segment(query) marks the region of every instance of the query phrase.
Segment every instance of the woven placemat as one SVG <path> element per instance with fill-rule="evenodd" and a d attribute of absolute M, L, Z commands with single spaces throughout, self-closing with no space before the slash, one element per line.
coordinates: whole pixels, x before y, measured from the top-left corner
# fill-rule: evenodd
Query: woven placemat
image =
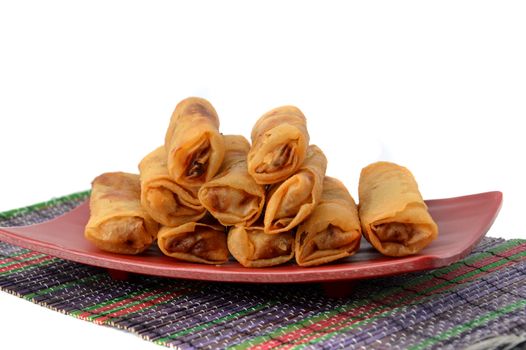
<path fill-rule="evenodd" d="M 123 281 L 112 279 L 104 270 L 60 259 L 5 243 L 0 242 L 0 289 L 44 306 L 85 320 L 126 330 L 156 344 L 183 349 L 214 349 L 218 348 L 253 349 L 336 349 L 340 348 L 393 349 L 505 349 L 526 347 L 526 240 L 509 240 L 485 238 L 468 257 L 450 266 L 426 272 L 360 281 L 355 284 L 350 295 L 343 298 L 329 298 L 318 284 L 286 285 L 251 285 L 203 282 L 134 275 Z M 0 213 L 0 226 L 26 225 L 44 221 L 73 208 L 88 197 L 87 191 L 25 208 Z"/>

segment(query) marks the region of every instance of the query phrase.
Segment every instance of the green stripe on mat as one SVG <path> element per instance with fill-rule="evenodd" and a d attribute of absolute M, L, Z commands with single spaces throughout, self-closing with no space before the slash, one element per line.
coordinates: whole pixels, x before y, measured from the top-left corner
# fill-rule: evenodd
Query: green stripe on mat
<path fill-rule="evenodd" d="M 386 306 L 382 305 L 356 316 L 350 316 L 339 322 L 330 325 L 320 330 L 317 330 L 308 334 L 303 335 L 295 340 L 294 338 L 295 343 L 303 341 L 305 344 L 298 344 L 293 348 L 300 349 L 322 341 L 328 339 L 334 335 L 346 331 L 368 324 L 383 317 L 389 316 L 397 311 L 396 309 L 386 310 L 372 317 L 368 317 L 369 314 L 373 314 L 387 308 Z M 363 319 L 348 326 L 343 325 L 354 319 L 358 320 Z M 304 339 L 314 334 L 318 333 L 316 337 L 305 342 Z M 327 331 L 333 328 L 340 327 L 340 328 L 331 331 L 327 333 Z M 407 301 L 407 298 L 403 299 Z"/>
<path fill-rule="evenodd" d="M 41 258 L 45 257 L 48 255 L 41 253 L 39 254 L 35 252 L 35 255 L 33 255 L 29 257 L 10 261 L 0 264 L 0 269 L 6 267 L 13 265 L 15 265 L 23 262 L 27 262 Z"/>
<path fill-rule="evenodd" d="M 120 306 L 110 309 L 98 314 L 94 314 L 90 316 L 87 317 L 88 320 L 92 320 L 93 321 L 101 317 L 105 317 L 114 313 L 118 311 L 122 310 L 153 300 L 165 295 L 170 294 L 169 290 L 164 292 L 160 293 L 149 296 L 142 299 L 136 300 L 131 300 L 124 304 Z"/>
<path fill-rule="evenodd" d="M 491 253 L 498 254 L 504 251 L 518 246 L 521 244 L 526 243 L 526 240 L 518 239 L 506 241 L 491 249 L 483 252 L 475 253 L 467 258 L 459 261 L 448 266 L 437 269 L 433 271 L 429 274 L 425 274 L 419 277 L 414 278 L 402 286 L 398 287 L 393 287 L 380 291 L 371 297 L 386 297 L 394 294 L 394 292 L 401 291 L 405 288 L 412 287 L 418 284 L 429 281 L 437 277 L 441 277 L 458 269 L 466 264 L 471 264 L 483 259 L 492 255 Z"/>
<path fill-rule="evenodd" d="M 61 259 L 58 258 L 51 258 L 49 259 L 41 262 L 37 264 L 29 265 L 24 266 L 19 268 L 0 273 L 0 276 L 5 276 L 22 271 L 28 270 L 33 268 L 45 266 L 57 261 Z"/>
<path fill-rule="evenodd" d="M 166 304 L 168 303 L 179 297 L 179 295 L 177 295 L 162 301 L 154 303 L 144 307 L 139 308 L 135 310 L 131 311 L 125 315 L 127 317 L 133 314 L 134 314 L 148 310 L 155 307 L 160 307 L 158 306 Z M 123 316 L 120 315 L 116 315 L 118 316 L 113 316 L 104 321 L 103 323 L 117 327 L 120 327 L 114 323 L 117 321 Z M 170 296 L 170 293 L 165 293 L 166 294 L 159 296 L 161 297 L 156 297 L 158 298 L 166 296 Z"/>
<path fill-rule="evenodd" d="M 372 300 L 376 300 L 393 295 L 397 292 L 400 292 L 421 282 L 425 282 L 437 277 L 431 275 L 423 275 L 404 284 L 400 287 L 392 287 L 372 295 L 369 300 L 363 300 L 358 303 L 353 303 L 306 318 L 300 321 L 281 328 L 279 328 L 268 334 L 253 338 L 245 342 L 231 347 L 233 349 L 245 349 L 257 345 L 300 329 L 309 327 L 311 325 L 338 315 L 355 308 L 363 306 Z M 485 252 L 481 252 L 474 255 L 468 260 L 473 263 L 484 258 L 488 257 L 488 252 L 496 253 L 500 253 L 510 248 L 513 248 L 525 242 L 526 240 L 515 239 L 505 242 Z M 434 274 L 443 275 L 452 272 L 465 265 L 462 260 L 449 266 L 436 270 Z M 356 318 L 358 319 L 368 315 L 374 310 L 379 310 L 386 309 L 388 306 L 383 305 L 376 308 L 331 325 L 333 327 L 339 324 L 347 322 L 351 319 Z M 388 316 L 390 311 L 385 312 L 369 319 L 357 323 L 352 326 L 344 329 L 351 329 L 355 326 L 366 324 L 383 316 Z M 433 288 L 456 284 L 446 280 Z M 516 256 L 524 256 L 525 252 L 521 252 L 505 259 L 499 260 L 500 261 L 511 259 Z M 413 299 L 413 295 L 397 300 L 401 303 L 407 300 Z M 420 302 L 433 298 L 433 295 L 422 298 Z M 473 272 L 478 272 L 480 276 L 484 271 L 476 268 Z M 308 336 L 308 334 L 295 339 L 299 340 Z M 316 331 L 320 332 L 327 327 Z"/>
<path fill-rule="evenodd" d="M 522 258 L 526 256 L 526 250 L 518 253 L 504 259 L 499 260 L 492 263 L 476 269 L 465 274 L 459 276 L 451 280 L 446 281 L 453 284 L 459 284 L 463 280 L 478 275 L 478 271 L 486 272 L 486 271 L 505 264 L 509 262 L 508 260 L 513 260 Z M 426 294 L 440 288 L 440 285 L 436 285 L 418 293 Z"/>
<path fill-rule="evenodd" d="M 29 253 L 35 253 L 34 251 L 24 248 L 20 248 L 20 250 L 16 253 L 8 255 L 10 256 L 6 256 L 4 255 L 0 260 L 1 261 L 11 260 L 15 259 L 20 256 Z M 3 263 L 2 264 L 6 264 L 4 263 Z"/>
<path fill-rule="evenodd" d="M 507 306 L 500 310 L 491 312 L 460 325 L 454 327 L 439 335 L 430 338 L 408 349 L 415 350 L 420 350 L 444 340 L 460 334 L 465 331 L 469 330 L 486 323 L 490 321 L 506 314 L 514 311 L 522 307 L 526 307 L 526 300 L 518 300 L 520 301 L 511 304 Z"/>
<path fill-rule="evenodd" d="M 156 294 L 151 295 L 145 298 L 137 299 L 143 295 L 153 291 L 156 289 L 146 289 L 130 293 L 87 307 L 69 313 L 74 317 L 91 321 L 95 321 L 99 317 L 104 317 L 117 311 L 132 307 L 137 304 L 167 295 L 173 295 L 173 298 L 164 302 L 157 303 L 148 307 L 143 308 L 140 310 L 145 310 L 151 307 L 167 303 L 169 301 L 179 297 L 185 293 L 182 293 L 189 290 L 186 288 L 183 287 L 179 288 L 172 288 L 166 291 L 160 291 Z M 122 302 L 124 303 L 98 313 L 91 311 L 118 304 Z M 111 323 L 113 318 L 111 318 L 107 323 Z M 87 316 L 84 316 L 85 313 L 91 314 Z M 137 312 L 135 311 L 129 313 L 131 314 Z"/>
<path fill-rule="evenodd" d="M 139 291 L 134 291 L 109 300 L 104 301 L 100 303 L 86 307 L 72 313 L 73 317 L 79 315 L 85 312 L 91 313 L 91 311 L 103 308 L 111 305 L 120 303 L 121 301 L 125 301 L 129 300 L 128 302 L 134 300 L 139 296 L 155 291 L 155 288 L 146 288 Z M 182 287 L 177 288 L 171 288 L 168 292 L 172 293 L 176 293 L 187 288 Z M 158 291 L 158 293 L 163 293 L 165 292 Z"/>
<path fill-rule="evenodd" d="M 240 311 L 217 319 L 179 332 L 171 334 L 165 337 L 156 340 L 153 342 L 163 345 L 168 341 L 184 335 L 203 330 L 210 326 L 227 321 L 234 319 L 239 316 L 243 316 L 252 312 L 260 310 L 275 304 L 275 302 L 269 302 L 265 303 L 262 303 L 251 307 L 245 310 Z"/>
<path fill-rule="evenodd" d="M 47 207 L 74 200 L 87 198 L 92 190 L 85 190 L 87 191 L 82 191 L 59 197 L 50 199 L 50 200 L 38 203 L 25 207 L 13 209 L 6 211 L 0 213 L 0 218 L 7 219 L 23 213 L 29 212 L 41 209 Z"/>
<path fill-rule="evenodd" d="M 74 285 L 78 285 L 95 280 L 99 279 L 106 276 L 106 272 L 94 275 L 88 276 L 80 279 L 65 283 L 55 286 L 40 290 L 36 292 L 28 294 L 23 296 L 25 299 L 30 300 L 37 296 L 42 296 L 46 294 L 67 288 Z"/>
<path fill-rule="evenodd" d="M 151 288 L 145 288 L 144 290 L 136 291 L 131 292 L 115 298 L 107 300 L 103 302 L 72 312 L 71 313 L 72 316 L 78 316 L 85 312 L 91 313 L 91 310 L 95 310 L 113 304 L 115 304 L 128 299 L 132 300 L 139 295 L 147 293 L 154 290 Z"/>

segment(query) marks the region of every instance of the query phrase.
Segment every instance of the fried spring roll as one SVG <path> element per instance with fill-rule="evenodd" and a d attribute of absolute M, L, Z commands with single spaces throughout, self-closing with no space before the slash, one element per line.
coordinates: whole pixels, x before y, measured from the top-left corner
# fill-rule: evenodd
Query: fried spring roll
<path fill-rule="evenodd" d="M 168 173 L 166 153 L 164 147 L 159 147 L 144 158 L 139 165 L 141 185 L 141 204 L 148 214 L 156 221 L 165 226 L 177 226 L 192 221 L 197 221 L 206 215 L 206 210 L 201 204 L 197 197 L 197 190 L 183 187 L 174 182 Z"/>
<path fill-rule="evenodd" d="M 306 157 L 307 147 L 309 143 L 309 135 L 307 129 L 305 116 L 299 109 L 293 106 L 284 106 L 272 110 L 263 115 L 255 124 L 251 133 L 252 147 L 248 155 L 248 170 L 252 177 L 260 184 L 272 184 L 280 182 L 284 180 L 294 173 L 301 165 Z"/>
<path fill-rule="evenodd" d="M 289 231 L 301 223 L 314 209 L 318 203 L 322 193 L 322 187 L 327 165 L 327 160 L 321 149 L 314 145 L 310 145 L 308 149 L 306 160 L 295 174 L 280 184 L 274 185 L 269 194 L 264 216 L 264 228 L 266 233 L 272 234 Z"/>
<path fill-rule="evenodd" d="M 407 168 L 388 162 L 378 162 L 365 167 L 361 173 L 359 183 L 359 212 L 363 233 L 367 240 L 382 254 L 395 257 L 408 255 L 417 253 L 434 240 L 438 234 L 438 227 L 429 213 L 413 176 Z"/>
<path fill-rule="evenodd" d="M 85 237 L 100 249 L 111 252 L 126 254 L 137 254 L 147 249 L 152 243 L 157 235 L 158 225 L 140 205 L 140 183 L 138 175 L 119 172 L 105 173 L 95 178 L 92 183 L 92 190 L 90 198 L 90 217 L 85 229 Z"/>
<path fill-rule="evenodd" d="M 324 264 L 335 260 L 355 254 L 360 245 L 361 235 L 361 228 L 356 204 L 343 183 L 336 179 L 325 176 L 323 184 L 323 192 L 319 203 L 312 213 L 297 229 L 295 241 L 295 258 L 298 265 L 303 266 L 312 266 Z"/>
<path fill-rule="evenodd" d="M 294 254 L 294 235 L 290 232 L 286 232 L 274 235 L 266 234 L 261 226 L 247 227 L 235 226 L 230 229 L 228 236 L 228 248 L 233 257 L 242 265 L 246 267 L 267 267 L 282 264 L 292 259 Z"/>
<path fill-rule="evenodd" d="M 222 264 L 228 261 L 229 256 L 226 239 L 226 235 L 224 227 L 215 223 L 206 222 L 190 222 L 177 227 L 170 227 L 164 226 L 159 231 L 157 243 L 162 252 L 166 255 L 183 261 L 210 264 Z"/>
<path fill-rule="evenodd" d="M 216 112 L 212 105 L 206 100 L 201 98 L 192 97 L 183 100 L 177 105 L 171 117 L 170 123 L 165 138 L 165 147 L 167 154 L 167 165 L 170 176 L 179 184 L 185 187 L 193 188 L 198 187 L 213 177 L 219 169 L 224 157 L 224 141 L 218 130 L 219 126 L 219 120 Z"/>
<path fill-rule="evenodd" d="M 265 197 L 265 191 L 262 185 L 257 184 L 253 178 L 248 174 L 246 159 L 250 146 L 248 142 L 243 136 L 235 135 L 224 136 L 225 144 L 225 158 L 218 174 L 210 181 L 204 184 L 200 189 L 198 195 L 200 201 L 209 212 L 222 224 L 226 226 L 237 225 L 241 225 L 248 226 L 258 219 L 263 209 Z"/>

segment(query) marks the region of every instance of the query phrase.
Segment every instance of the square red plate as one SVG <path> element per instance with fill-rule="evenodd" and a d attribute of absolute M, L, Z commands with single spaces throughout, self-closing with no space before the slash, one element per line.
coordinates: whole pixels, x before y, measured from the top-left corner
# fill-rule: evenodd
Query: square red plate
<path fill-rule="evenodd" d="M 439 226 L 439 237 L 418 255 L 400 258 L 391 258 L 380 255 L 365 240 L 356 255 L 328 265 L 304 268 L 291 263 L 281 266 L 265 268 L 245 268 L 233 261 L 221 266 L 212 266 L 181 262 L 163 255 L 156 246 L 141 255 L 131 256 L 114 254 L 99 250 L 84 239 L 83 231 L 89 216 L 89 207 L 87 201 L 69 212 L 52 220 L 31 226 L 0 228 L 0 240 L 40 252 L 61 258 L 114 270 L 169 277 L 213 281 L 259 283 L 283 283 L 340 281 L 385 276 L 429 269 L 445 266 L 466 256 L 488 231 L 499 212 L 502 202 L 502 192 L 489 192 L 453 198 L 430 200 L 426 201 L 431 214 Z"/>

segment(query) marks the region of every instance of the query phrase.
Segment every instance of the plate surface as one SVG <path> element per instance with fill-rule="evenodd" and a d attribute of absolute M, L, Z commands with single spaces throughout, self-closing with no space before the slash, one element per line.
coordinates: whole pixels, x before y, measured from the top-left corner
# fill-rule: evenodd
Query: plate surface
<path fill-rule="evenodd" d="M 291 263 L 281 266 L 265 268 L 245 268 L 233 261 L 221 266 L 213 266 L 181 262 L 163 255 L 156 246 L 137 256 L 120 255 L 101 251 L 84 239 L 83 232 L 89 216 L 89 206 L 87 201 L 71 211 L 52 220 L 40 224 L 18 227 L 0 228 L 0 240 L 57 257 L 90 265 L 121 271 L 177 278 L 230 282 L 271 283 L 323 282 L 349 280 L 385 276 L 436 268 L 450 264 L 466 256 L 488 231 L 499 212 L 502 202 L 502 192 L 489 192 L 445 199 L 426 200 L 429 210 L 439 227 L 439 237 L 417 255 L 400 258 L 391 258 L 379 255 L 364 239 L 358 254 L 334 263 L 316 267 L 303 268 Z"/>

